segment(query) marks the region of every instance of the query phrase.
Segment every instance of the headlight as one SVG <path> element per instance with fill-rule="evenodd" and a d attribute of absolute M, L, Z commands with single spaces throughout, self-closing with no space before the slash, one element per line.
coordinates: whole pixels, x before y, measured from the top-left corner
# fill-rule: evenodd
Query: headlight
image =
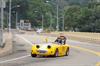
<path fill-rule="evenodd" d="M 40 48 L 40 46 L 38 45 L 36 45 L 36 48 Z"/>
<path fill-rule="evenodd" d="M 46 47 L 49 49 L 52 47 L 49 45 Z"/>

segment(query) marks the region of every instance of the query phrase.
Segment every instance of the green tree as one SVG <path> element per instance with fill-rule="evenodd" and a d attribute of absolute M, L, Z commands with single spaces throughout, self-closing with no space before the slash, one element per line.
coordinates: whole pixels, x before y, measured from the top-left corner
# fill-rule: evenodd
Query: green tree
<path fill-rule="evenodd" d="M 65 10 L 65 26 L 67 27 L 67 31 L 68 30 L 76 31 L 77 30 L 77 26 L 81 15 L 80 14 L 80 7 L 78 6 L 70 6 L 66 9 L 68 10 Z"/>

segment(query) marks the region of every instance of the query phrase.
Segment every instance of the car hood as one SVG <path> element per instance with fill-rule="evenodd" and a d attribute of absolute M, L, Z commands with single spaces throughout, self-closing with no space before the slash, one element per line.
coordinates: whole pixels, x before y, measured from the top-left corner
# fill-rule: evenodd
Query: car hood
<path fill-rule="evenodd" d="M 35 44 L 40 46 L 41 47 L 37 50 L 47 50 L 47 47 L 48 45 L 52 47 L 56 47 L 59 46 L 59 45 L 51 43 L 45 43 L 41 44 Z"/>

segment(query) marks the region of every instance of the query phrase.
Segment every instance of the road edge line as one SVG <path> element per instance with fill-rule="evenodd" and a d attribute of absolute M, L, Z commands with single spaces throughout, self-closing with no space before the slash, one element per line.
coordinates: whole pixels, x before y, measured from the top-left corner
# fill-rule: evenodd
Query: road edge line
<path fill-rule="evenodd" d="M 82 47 L 69 45 L 70 47 L 75 48 L 81 50 L 88 52 L 89 52 L 98 56 L 100 56 L 100 53 L 89 49 L 83 48 Z"/>
<path fill-rule="evenodd" d="M 99 61 L 96 65 L 96 66 L 100 66 L 100 62 Z"/>

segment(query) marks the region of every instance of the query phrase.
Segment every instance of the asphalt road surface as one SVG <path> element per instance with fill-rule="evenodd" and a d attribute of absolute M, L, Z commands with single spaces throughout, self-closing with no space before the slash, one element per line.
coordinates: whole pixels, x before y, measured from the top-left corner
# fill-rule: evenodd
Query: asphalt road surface
<path fill-rule="evenodd" d="M 36 35 L 32 34 L 34 35 L 22 34 L 15 34 L 14 37 L 13 41 L 14 43 L 14 53 L 5 57 L 0 58 L 0 66 L 100 66 L 100 45 L 96 44 L 92 44 L 83 42 L 68 40 L 67 41 L 68 44 L 71 45 L 70 52 L 69 56 L 59 57 L 47 57 L 37 58 L 33 58 L 30 56 L 30 52 L 31 50 L 32 44 L 41 43 L 42 45 L 45 41 L 45 38 L 48 38 L 48 42 L 52 42 L 57 38 L 55 37 L 50 37 L 37 35 L 35 34 Z"/>

